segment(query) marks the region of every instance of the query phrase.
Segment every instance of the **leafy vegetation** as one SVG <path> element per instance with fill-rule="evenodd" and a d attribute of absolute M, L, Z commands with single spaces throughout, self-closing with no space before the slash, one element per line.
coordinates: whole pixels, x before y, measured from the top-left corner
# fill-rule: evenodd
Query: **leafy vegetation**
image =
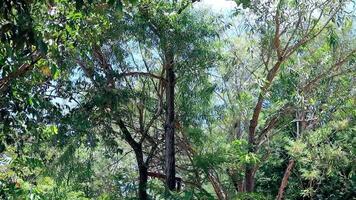
<path fill-rule="evenodd" d="M 2 0 L 0 6 L 0 198 L 8 200 L 31 199 L 107 200 L 112 199 L 223 199 L 355 199 L 355 132 L 355 79 L 356 47 L 355 32 L 356 4 L 352 1 L 312 0 L 244 1 L 174 0 L 45 0 Z"/>

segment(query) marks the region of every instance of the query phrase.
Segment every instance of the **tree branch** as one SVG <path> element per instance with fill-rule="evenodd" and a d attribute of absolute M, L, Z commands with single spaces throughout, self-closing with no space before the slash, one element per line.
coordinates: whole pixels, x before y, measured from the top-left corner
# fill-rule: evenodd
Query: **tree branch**
<path fill-rule="evenodd" d="M 137 151 L 140 145 L 139 143 L 134 140 L 126 126 L 122 120 L 122 119 L 119 118 L 117 123 L 120 128 L 121 132 L 122 131 L 125 141 L 127 141 L 129 144 L 134 150 L 135 151 Z"/>
<path fill-rule="evenodd" d="M 24 75 L 27 72 L 31 70 L 34 66 L 42 57 L 39 51 L 34 51 L 31 56 L 32 61 L 29 63 L 23 64 L 15 71 L 10 73 L 6 76 L 0 79 L 0 92 L 1 92 L 5 91 L 7 87 L 11 82 L 13 80 L 19 77 Z"/>
<path fill-rule="evenodd" d="M 113 76 L 119 79 L 120 78 L 130 76 L 145 76 L 161 80 L 164 82 L 166 82 L 165 78 L 162 77 L 149 72 L 125 72 L 121 73 Z"/>
<path fill-rule="evenodd" d="M 350 57 L 355 56 L 356 50 L 356 49 L 354 49 L 346 56 L 342 59 L 338 61 L 338 62 L 334 64 L 327 70 L 308 82 L 307 84 L 302 87 L 301 91 L 305 92 L 310 90 L 313 86 L 314 85 L 326 76 L 333 72 L 334 71 L 338 70 L 345 62 L 347 62 Z"/>

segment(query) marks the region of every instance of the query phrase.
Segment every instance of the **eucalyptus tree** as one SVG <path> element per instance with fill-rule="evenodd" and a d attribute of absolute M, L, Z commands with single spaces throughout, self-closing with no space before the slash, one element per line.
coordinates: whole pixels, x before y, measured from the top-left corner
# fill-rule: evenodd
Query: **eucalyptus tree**
<path fill-rule="evenodd" d="M 217 108 L 224 108 L 220 113 L 222 124 L 216 123 L 214 129 L 217 133 L 226 132 L 230 133 L 229 140 L 233 139 L 242 140 L 250 138 L 249 146 L 255 149 L 249 152 L 244 159 L 239 159 L 240 164 L 229 166 L 227 173 L 230 177 L 231 183 L 236 188 L 236 192 L 240 193 L 250 188 L 254 181 L 254 175 L 258 169 L 265 168 L 263 164 L 269 162 L 270 155 L 273 148 L 269 146 L 275 136 L 281 136 L 284 131 L 294 131 L 293 127 L 285 125 L 292 121 L 291 117 L 296 110 L 295 99 L 287 97 L 284 93 L 278 93 L 276 89 L 288 91 L 293 95 L 300 92 L 291 92 L 312 84 L 313 87 L 303 92 L 310 94 L 316 88 L 321 87 L 323 79 L 334 73 L 331 77 L 352 71 L 352 61 L 355 53 L 350 27 L 350 14 L 345 13 L 348 8 L 347 2 L 338 3 L 334 7 L 333 2 L 327 1 L 318 6 L 301 3 L 297 5 L 292 2 L 265 2 L 265 4 L 248 4 L 254 12 L 240 10 L 241 14 L 237 14 L 237 36 L 231 36 L 231 32 L 226 37 L 231 39 L 228 43 L 231 59 L 223 62 L 220 71 L 222 76 L 217 88 Z M 303 81 L 286 88 L 287 84 L 279 84 L 280 79 L 288 80 L 284 74 L 289 73 L 293 74 L 294 70 L 304 58 L 314 65 L 321 62 L 314 60 L 312 61 L 302 56 L 305 48 L 312 49 L 310 54 L 314 54 L 321 44 L 335 46 L 338 35 L 335 35 L 335 30 L 346 30 L 344 34 L 347 42 L 342 44 L 343 53 L 338 53 L 328 48 L 322 48 L 327 55 L 338 55 L 322 65 L 318 64 L 319 68 L 309 67 L 301 70 L 305 73 L 302 77 L 310 79 L 297 78 L 292 80 Z M 287 57 L 279 58 L 276 46 L 281 43 L 285 45 L 281 48 L 285 54 L 288 50 L 293 53 L 284 55 Z M 254 123 L 257 116 L 260 128 L 256 128 Z M 222 184 L 228 194 L 230 186 Z M 249 168 L 253 166 L 253 174 Z M 247 165 L 244 170 L 242 163 Z M 276 78 L 276 83 L 270 84 Z M 259 192 L 266 190 L 258 188 Z M 280 33 L 277 32 L 280 25 Z M 260 97 L 255 100 L 254 96 Z M 258 177 L 265 178 L 259 174 Z M 277 144 L 274 148 L 279 148 Z M 276 31 L 278 36 L 276 40 Z"/>
<path fill-rule="evenodd" d="M 147 199 L 147 186 L 148 176 L 155 176 L 159 178 L 166 178 L 167 188 L 173 190 L 177 189 L 176 180 L 181 180 L 175 176 L 174 138 L 175 130 L 178 122 L 174 116 L 178 111 L 174 109 L 175 85 L 177 81 L 180 85 L 188 76 L 206 76 L 206 70 L 217 55 L 215 49 L 208 49 L 216 36 L 216 22 L 213 17 L 207 22 L 195 12 L 190 11 L 190 1 L 174 2 L 152 1 L 145 1 L 132 7 L 126 6 L 123 13 L 111 12 L 108 19 L 109 28 L 98 37 L 90 37 L 89 45 L 83 40 L 83 46 L 79 46 L 77 53 L 71 56 L 72 61 L 76 63 L 81 74 L 77 79 L 77 88 L 84 88 L 84 93 L 76 99 L 80 103 L 78 109 L 73 109 L 70 113 L 86 112 L 101 116 L 105 120 L 93 121 L 102 132 L 106 129 L 109 133 L 110 137 L 117 138 L 119 129 L 122 138 L 134 151 L 139 174 L 139 181 L 138 198 Z M 165 131 L 169 141 L 164 153 L 159 153 L 159 149 L 163 150 L 162 143 L 162 130 L 159 126 L 163 119 L 165 122 Z M 190 81 L 185 81 L 185 89 L 177 92 L 186 93 L 189 88 Z M 167 158 L 164 168 L 161 162 L 162 154 Z M 163 118 L 163 110 L 166 110 L 166 117 Z M 195 92 L 193 88 L 188 92 Z M 164 174 L 160 171 L 164 169 Z"/>
<path fill-rule="evenodd" d="M 330 140 L 320 135 L 331 134 L 329 129 L 333 129 L 333 133 L 337 135 L 343 133 L 347 137 L 353 135 L 349 132 L 352 128 L 353 120 L 349 114 L 349 100 L 353 98 L 353 88 L 348 84 L 353 83 L 352 77 L 350 80 L 350 75 L 355 73 L 353 67 L 355 60 L 356 47 L 353 40 L 354 34 L 350 21 L 352 16 L 347 12 L 348 4 L 343 12 L 338 13 L 326 29 L 315 42 L 300 50 L 299 58 L 298 62 L 293 64 L 296 74 L 290 75 L 299 79 L 292 78 L 293 82 L 296 87 L 294 95 L 294 115 L 293 125 L 295 123 L 294 134 L 291 141 L 299 141 L 306 140 L 304 143 L 309 143 L 308 139 L 316 137 L 320 137 L 319 144 L 322 145 L 317 148 L 312 144 L 305 149 L 305 152 L 313 151 L 319 155 L 315 158 L 299 159 L 298 160 L 290 146 L 296 147 L 294 142 L 286 148 L 291 155 L 282 180 L 279 189 L 277 198 L 282 199 L 284 190 L 288 182 L 288 178 L 294 167 L 298 170 L 302 179 L 309 179 L 310 185 L 300 190 L 302 195 L 311 197 L 315 195 L 322 196 L 321 192 L 315 186 L 321 184 L 312 181 L 327 179 L 331 177 L 332 169 L 339 167 L 333 164 L 337 159 L 341 162 L 345 162 L 345 168 L 339 168 L 339 170 L 348 172 L 348 165 L 346 160 L 343 156 L 348 154 L 348 147 L 343 144 L 339 141 L 337 136 Z M 327 169 L 328 173 L 314 177 L 323 168 L 319 163 L 321 159 L 329 163 Z M 305 170 L 304 165 L 306 161 L 314 164 L 313 170 L 309 169 Z M 336 198 L 348 198 L 349 193 L 347 190 L 334 196 L 343 195 L 345 196 Z M 347 83 L 340 81 L 348 79 Z M 308 69 L 308 66 L 314 66 Z M 303 144 L 299 146 L 303 148 Z M 331 153 L 333 150 L 335 154 Z"/>
<path fill-rule="evenodd" d="M 189 43 L 185 43 L 181 41 L 177 42 L 181 33 L 186 34 L 186 30 L 182 30 L 182 27 L 179 27 L 180 24 L 174 24 L 177 20 L 181 20 L 180 16 L 190 4 L 195 2 L 196 0 L 192 1 L 173 1 L 166 4 L 162 2 L 158 1 L 158 4 L 161 4 L 164 9 L 160 10 L 155 6 L 153 10 L 148 7 L 141 9 L 143 15 L 149 22 L 149 26 L 153 34 L 155 34 L 158 40 L 158 44 L 162 53 L 164 59 L 163 63 L 165 72 L 166 88 L 165 87 L 166 97 L 166 106 L 165 139 L 165 169 L 166 185 L 169 190 L 174 190 L 176 186 L 175 176 L 176 172 L 175 167 L 175 118 L 175 88 L 176 76 L 174 71 L 176 70 L 175 63 L 176 65 L 175 57 L 179 56 L 181 49 L 185 49 L 184 45 L 190 45 Z M 152 3 L 150 0 L 142 3 L 147 5 Z M 151 18 L 154 16 L 160 18 Z M 181 39 L 186 39 L 186 37 Z"/>
<path fill-rule="evenodd" d="M 249 117 L 248 121 L 239 114 L 228 130 L 232 130 L 235 138 L 247 138 L 249 146 L 249 154 L 251 158 L 245 168 L 244 187 L 236 187 L 238 192 L 244 191 L 253 192 L 255 183 L 255 174 L 269 156 L 268 143 L 277 130 L 282 128 L 284 123 L 288 123 L 287 119 L 296 109 L 294 101 L 286 99 L 274 102 L 270 99 L 280 99 L 276 96 L 274 82 L 280 81 L 288 66 L 294 66 L 303 59 L 302 52 L 306 49 L 318 44 L 325 44 L 325 39 L 322 43 L 317 39 L 322 37 L 327 38 L 331 37 L 335 43 L 335 35 L 329 35 L 329 27 L 339 20 L 339 24 L 348 23 L 342 19 L 347 8 L 347 2 L 320 1 L 306 2 L 302 1 L 298 2 L 284 1 L 272 2 L 274 1 L 252 2 L 243 5 L 249 6 L 253 14 L 243 13 L 251 17 L 244 19 L 253 35 L 246 34 L 253 43 L 244 50 L 254 58 L 245 58 L 237 53 L 235 60 L 245 72 L 238 73 L 238 77 L 234 77 L 228 72 L 225 76 L 236 93 L 226 92 L 222 98 L 227 102 L 233 102 L 236 97 L 238 101 L 242 97 L 246 100 L 255 102 L 252 110 L 246 110 Z M 314 67 L 303 68 L 305 73 L 307 71 L 309 79 L 305 80 L 305 86 L 301 83 L 294 88 L 284 88 L 290 91 L 303 91 L 303 93 L 312 92 L 309 86 L 318 87 L 320 80 L 326 78 L 328 74 L 337 73 L 344 66 L 348 67 L 355 53 L 353 42 L 348 42 L 342 47 L 345 52 L 333 60 L 322 64 L 316 71 Z M 242 106 L 236 113 L 246 112 Z M 320 75 L 313 75 L 320 69 Z M 326 53 L 334 53 L 328 49 Z M 245 86 L 249 84 L 256 84 L 254 86 Z M 246 82 L 240 82 L 242 77 Z M 253 99 L 255 95 L 259 98 Z"/>

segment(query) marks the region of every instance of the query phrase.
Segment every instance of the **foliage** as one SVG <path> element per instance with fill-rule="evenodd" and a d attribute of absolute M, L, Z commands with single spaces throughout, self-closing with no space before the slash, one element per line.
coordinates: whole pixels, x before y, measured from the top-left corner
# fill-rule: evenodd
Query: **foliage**
<path fill-rule="evenodd" d="M 3 0 L 0 6 L 0 199 L 102 199 L 275 199 L 345 199 L 353 199 L 355 184 L 355 74 L 356 52 L 354 3 L 350 1 L 288 1 L 236 1 L 236 6 L 227 11 L 218 11 L 214 8 L 205 8 L 207 3 L 193 0 L 164 1 L 160 0 L 88 0 L 15 1 Z M 177 190 L 168 192 L 164 182 L 165 132 L 168 125 L 175 130 L 175 162 Z M 169 66 L 173 66 L 174 84 L 174 124 L 167 124 L 167 73 Z"/>

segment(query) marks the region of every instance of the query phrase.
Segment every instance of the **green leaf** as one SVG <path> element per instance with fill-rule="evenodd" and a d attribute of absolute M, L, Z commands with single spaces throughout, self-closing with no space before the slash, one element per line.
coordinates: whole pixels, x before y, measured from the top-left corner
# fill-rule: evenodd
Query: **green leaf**
<path fill-rule="evenodd" d="M 79 10 L 83 7 L 84 3 L 84 0 L 75 0 L 76 2 L 76 9 Z"/>
<path fill-rule="evenodd" d="M 116 1 L 117 0 L 108 0 L 108 4 L 112 6 L 113 6 Z"/>
<path fill-rule="evenodd" d="M 41 38 L 38 42 L 37 46 L 42 54 L 46 55 L 48 50 L 47 44 L 46 44 Z"/>
<path fill-rule="evenodd" d="M 249 0 L 235 0 L 235 1 L 238 5 L 241 4 L 242 4 L 243 8 L 247 8 L 250 7 L 251 3 L 251 1 Z"/>

